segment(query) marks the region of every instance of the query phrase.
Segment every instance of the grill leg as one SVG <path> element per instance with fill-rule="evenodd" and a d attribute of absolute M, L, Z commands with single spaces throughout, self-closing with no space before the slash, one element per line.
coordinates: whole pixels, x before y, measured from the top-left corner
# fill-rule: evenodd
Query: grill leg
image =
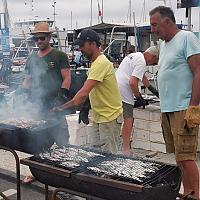
<path fill-rule="evenodd" d="M 5 200 L 10 200 L 1 192 L 0 191 L 0 196 Z"/>
<path fill-rule="evenodd" d="M 13 154 L 14 157 L 16 162 L 16 176 L 17 192 L 17 200 L 21 200 L 21 196 L 20 185 L 20 163 L 19 158 L 16 152 L 17 151 L 15 151 L 11 149 L 6 147 L 0 146 L 0 150 L 1 149 L 8 151 Z"/>
<path fill-rule="evenodd" d="M 56 200 L 56 196 L 59 191 L 59 190 L 56 189 L 55 191 L 54 189 L 51 200 Z"/>
<path fill-rule="evenodd" d="M 45 184 L 45 200 L 48 200 L 48 193 L 49 193 L 48 189 L 48 185 Z"/>
<path fill-rule="evenodd" d="M 20 185 L 20 163 L 18 155 L 16 154 L 17 157 L 15 157 L 16 161 L 16 169 L 17 183 L 17 200 L 21 200 L 21 196 Z"/>

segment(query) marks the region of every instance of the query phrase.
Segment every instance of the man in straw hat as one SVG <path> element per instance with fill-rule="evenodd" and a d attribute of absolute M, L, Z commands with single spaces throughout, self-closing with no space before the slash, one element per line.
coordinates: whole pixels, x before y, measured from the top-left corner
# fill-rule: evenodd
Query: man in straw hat
<path fill-rule="evenodd" d="M 145 86 L 154 94 L 158 97 L 158 92 L 149 82 L 145 75 L 145 73 L 147 70 L 146 64 L 151 65 L 157 63 L 159 54 L 157 47 L 154 46 L 147 49 L 143 54 L 140 52 L 132 53 L 128 55 L 123 59 L 116 72 L 116 76 L 121 95 L 122 99 L 123 111 L 123 115 L 124 121 L 122 127 L 122 141 L 123 139 L 122 152 L 126 155 L 130 155 L 130 147 L 131 135 L 133 127 L 134 120 L 133 113 L 133 108 L 136 107 L 146 106 L 146 101 L 142 97 L 139 91 L 138 84 L 141 80 Z"/>
<path fill-rule="evenodd" d="M 175 153 L 175 157 L 177 164 L 181 169 L 183 174 L 183 179 L 184 195 L 191 194 L 194 199 L 199 199 L 199 175 L 198 168 L 195 162 L 197 149 L 199 125 L 200 123 L 200 91 L 199 87 L 200 73 L 200 44 L 199 40 L 192 32 L 178 29 L 174 14 L 171 8 L 163 6 L 159 6 L 150 11 L 151 30 L 163 41 L 160 46 L 160 52 L 158 66 L 158 85 L 160 97 L 161 117 L 162 122 L 163 134 L 165 140 L 167 153 Z"/>
<path fill-rule="evenodd" d="M 35 27 L 32 32 L 33 38 L 37 45 L 40 50 L 36 53 L 32 53 L 28 58 L 26 64 L 26 70 L 28 74 L 23 82 L 22 87 L 30 91 L 31 95 L 31 101 L 35 103 L 36 106 L 40 106 L 40 110 L 43 116 L 47 114 L 52 107 L 60 105 L 69 100 L 70 94 L 69 90 L 71 82 L 70 68 L 67 55 L 64 53 L 56 49 L 53 49 L 50 45 L 51 34 L 52 32 L 49 27 L 48 23 L 44 22 L 40 22 L 35 25 Z M 67 144 L 69 139 L 69 135 L 68 128 L 65 118 L 65 113 L 57 113 L 54 117 L 61 122 L 60 128 L 54 136 L 57 144 L 62 146 Z M 25 178 L 24 182 L 28 183 L 32 181 L 32 176 L 30 176 Z M 70 109 L 69 113 L 73 112 Z"/>

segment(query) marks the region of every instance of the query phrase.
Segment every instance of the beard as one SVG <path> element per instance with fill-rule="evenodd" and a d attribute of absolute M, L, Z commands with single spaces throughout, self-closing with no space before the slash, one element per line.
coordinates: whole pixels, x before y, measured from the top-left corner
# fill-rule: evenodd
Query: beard
<path fill-rule="evenodd" d="M 38 45 L 39 50 L 43 51 L 47 49 L 49 46 L 49 44 L 41 44 L 43 43 L 39 44 Z"/>
<path fill-rule="evenodd" d="M 90 60 L 91 60 L 92 56 L 91 54 L 82 52 L 82 53 L 84 56 L 85 57 Z"/>

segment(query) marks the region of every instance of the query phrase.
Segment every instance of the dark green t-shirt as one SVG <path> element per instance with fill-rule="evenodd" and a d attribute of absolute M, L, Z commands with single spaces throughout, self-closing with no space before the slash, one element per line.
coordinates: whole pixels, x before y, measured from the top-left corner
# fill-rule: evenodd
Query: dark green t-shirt
<path fill-rule="evenodd" d="M 32 85 L 31 89 L 32 97 L 33 100 L 41 101 L 43 103 L 47 103 L 51 101 L 56 97 L 57 97 L 61 87 L 63 80 L 61 72 L 61 69 L 68 68 L 69 64 L 67 55 L 63 52 L 53 49 L 50 53 L 45 56 L 41 58 L 35 53 L 31 54 L 27 60 L 26 67 L 27 71 L 30 76 L 32 81 Z"/>

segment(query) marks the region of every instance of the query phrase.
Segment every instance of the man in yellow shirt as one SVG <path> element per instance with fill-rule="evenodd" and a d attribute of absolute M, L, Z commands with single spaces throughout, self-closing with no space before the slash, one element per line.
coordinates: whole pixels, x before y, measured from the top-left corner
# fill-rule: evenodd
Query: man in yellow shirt
<path fill-rule="evenodd" d="M 85 29 L 79 34 L 77 39 L 74 44 L 79 45 L 81 52 L 92 62 L 89 70 L 89 74 L 87 79 L 83 86 L 77 93 L 72 100 L 68 102 L 61 106 L 57 107 L 52 110 L 58 111 L 82 104 L 87 98 L 89 95 L 93 117 L 93 127 L 94 133 L 98 138 L 93 145 L 101 145 L 102 150 L 108 151 L 112 153 L 116 153 L 119 149 L 120 138 L 121 124 L 122 106 L 122 102 L 116 79 L 114 70 L 113 65 L 101 52 L 100 47 L 100 39 L 97 33 L 90 29 Z"/>

